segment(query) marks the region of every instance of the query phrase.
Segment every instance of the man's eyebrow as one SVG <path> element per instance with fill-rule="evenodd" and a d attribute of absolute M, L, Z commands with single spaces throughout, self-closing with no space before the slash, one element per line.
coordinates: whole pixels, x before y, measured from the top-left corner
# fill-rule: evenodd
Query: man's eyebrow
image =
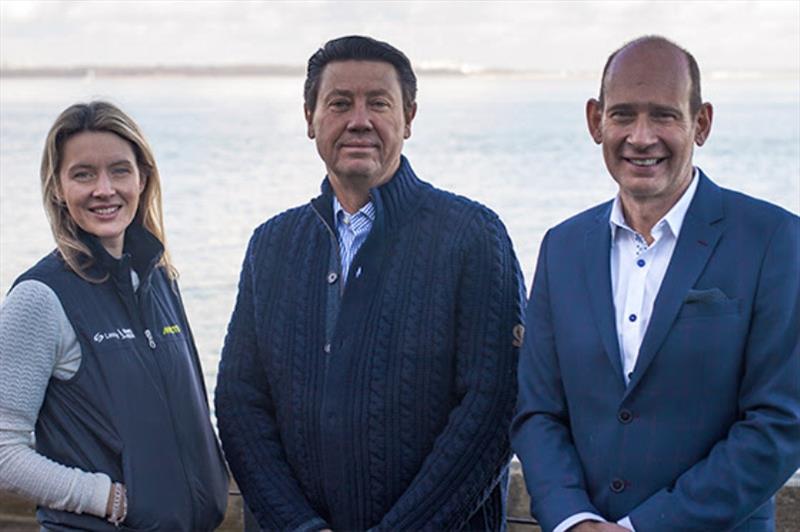
<path fill-rule="evenodd" d="M 325 99 L 328 99 L 332 97 L 343 96 L 348 97 L 352 97 L 353 93 L 350 91 L 342 89 L 333 89 L 326 94 L 325 95 Z"/>
<path fill-rule="evenodd" d="M 386 89 L 374 89 L 376 90 L 368 91 L 367 94 L 368 97 L 381 96 L 392 96 L 392 92 Z"/>
<path fill-rule="evenodd" d="M 348 97 L 352 97 L 354 93 L 351 91 L 344 89 L 337 89 L 335 88 L 330 90 L 326 95 L 325 93 L 325 99 L 333 97 L 341 96 Z M 365 94 L 369 97 L 379 96 L 383 96 L 392 95 L 391 91 L 382 88 L 369 91 Z"/>
<path fill-rule="evenodd" d="M 657 111 L 662 112 L 670 112 L 682 114 L 681 110 L 675 106 L 649 103 L 636 104 L 632 103 L 620 103 L 606 107 L 606 111 L 623 111 L 646 110 L 649 112 Z"/>
<path fill-rule="evenodd" d="M 681 115 L 683 114 L 679 108 L 667 105 L 661 105 L 655 104 L 650 106 L 651 111 L 667 112 L 676 113 Z"/>
<path fill-rule="evenodd" d="M 606 107 L 606 111 L 613 111 L 611 110 L 617 111 L 622 110 L 624 111 L 633 110 L 635 106 L 633 104 L 627 103 L 620 103 L 614 105 L 608 106 Z"/>

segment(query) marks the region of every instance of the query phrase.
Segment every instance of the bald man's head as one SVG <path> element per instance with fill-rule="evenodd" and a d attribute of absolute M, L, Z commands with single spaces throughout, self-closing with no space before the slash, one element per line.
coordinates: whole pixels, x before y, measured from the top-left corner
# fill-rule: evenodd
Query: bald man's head
<path fill-rule="evenodd" d="M 600 92 L 598 100 L 602 109 L 604 105 L 604 98 L 609 77 L 613 74 L 615 63 L 624 56 L 630 54 L 647 53 L 666 56 L 676 53 L 683 58 L 684 66 L 688 71 L 690 83 L 689 92 L 689 105 L 690 111 L 694 116 L 701 109 L 702 103 L 700 75 L 699 68 L 695 59 L 688 51 L 662 36 L 644 36 L 627 43 L 612 53 L 608 58 L 604 67 L 601 82 Z M 658 62 L 654 62 L 649 68 L 660 68 L 661 66 Z"/>

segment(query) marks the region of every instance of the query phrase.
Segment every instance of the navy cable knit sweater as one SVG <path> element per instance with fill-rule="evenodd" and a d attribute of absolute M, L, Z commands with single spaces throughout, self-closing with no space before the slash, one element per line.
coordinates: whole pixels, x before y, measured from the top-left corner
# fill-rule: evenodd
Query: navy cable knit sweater
<path fill-rule="evenodd" d="M 343 290 L 332 212 L 332 191 L 326 179 L 322 195 L 306 205 L 282 213 L 256 229 L 245 255 L 237 301 L 225 341 L 216 390 L 216 412 L 225 455 L 247 503 L 265 530 L 363 530 L 369 528 L 399 530 L 504 529 L 505 472 L 510 453 L 507 433 L 515 402 L 517 349 L 513 330 L 521 322 L 525 286 L 505 228 L 494 213 L 475 202 L 437 189 L 417 179 L 405 158 L 389 183 L 371 191 L 377 217 L 367 240 L 355 257 Z"/>

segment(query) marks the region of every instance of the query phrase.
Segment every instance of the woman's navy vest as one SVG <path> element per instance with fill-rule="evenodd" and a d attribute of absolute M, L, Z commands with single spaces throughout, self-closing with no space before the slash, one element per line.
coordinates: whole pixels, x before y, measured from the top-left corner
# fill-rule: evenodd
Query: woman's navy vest
<path fill-rule="evenodd" d="M 87 282 L 66 267 L 57 251 L 49 255 L 15 281 L 34 279 L 45 283 L 56 293 L 77 335 L 82 355 L 79 371 L 69 380 L 50 379 L 35 430 L 37 451 L 59 463 L 91 472 L 103 472 L 126 486 L 129 506 L 123 530 L 211 531 L 222 521 L 227 501 L 228 474 L 210 420 L 200 363 L 177 289 L 157 263 L 164 250 L 159 241 L 135 223 L 126 231 L 126 252 L 120 260 L 112 259 L 92 236 L 82 235 L 98 261 L 88 272 L 94 277 L 109 277 L 99 284 Z M 48 531 L 117 530 L 108 521 L 97 517 L 39 507 L 36 518 Z M 131 266 L 142 279 L 138 291 L 133 290 L 130 273 Z"/>

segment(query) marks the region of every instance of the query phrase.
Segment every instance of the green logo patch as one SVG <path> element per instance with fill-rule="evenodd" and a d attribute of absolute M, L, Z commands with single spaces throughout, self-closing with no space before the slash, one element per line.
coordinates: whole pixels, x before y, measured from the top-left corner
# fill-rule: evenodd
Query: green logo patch
<path fill-rule="evenodd" d="M 169 326 L 165 326 L 162 331 L 162 335 L 164 336 L 168 335 L 179 334 L 182 332 L 180 326 L 176 324 Z"/>

